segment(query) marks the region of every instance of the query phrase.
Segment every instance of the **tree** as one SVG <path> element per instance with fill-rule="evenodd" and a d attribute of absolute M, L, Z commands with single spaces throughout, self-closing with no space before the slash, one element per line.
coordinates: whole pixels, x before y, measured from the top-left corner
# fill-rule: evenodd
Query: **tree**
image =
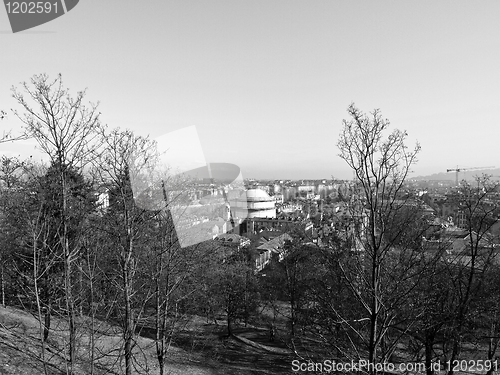
<path fill-rule="evenodd" d="M 154 217 L 152 234 L 153 238 L 150 258 L 153 263 L 149 265 L 148 279 L 152 279 L 154 300 L 155 339 L 156 353 L 161 375 L 165 374 L 165 367 L 168 351 L 176 333 L 180 328 L 189 305 L 188 300 L 198 287 L 195 282 L 191 284 L 193 271 L 197 263 L 201 263 L 201 258 L 210 255 L 200 250 L 201 246 L 181 247 L 176 234 L 172 216 L 169 210 L 170 206 L 168 190 L 177 190 L 177 178 L 167 180 L 164 173 L 162 180 L 157 182 L 161 189 L 161 199 L 163 206 L 156 204 L 159 208 Z"/>
<path fill-rule="evenodd" d="M 444 229 L 433 234 L 440 240 L 429 241 L 428 255 L 435 253 L 433 264 L 424 270 L 424 276 L 410 299 L 411 310 L 419 313 L 408 333 L 412 340 L 415 353 L 423 352 L 428 375 L 435 373 L 430 364 L 437 358 L 452 362 L 460 359 L 463 343 L 488 344 L 488 359 L 492 359 L 498 345 L 498 288 L 497 283 L 498 269 L 495 263 L 495 247 L 499 240 L 490 233 L 498 218 L 498 205 L 493 198 L 496 185 L 487 176 L 477 177 L 475 183 L 470 184 L 464 181 L 456 193 L 459 224 L 462 230 L 457 232 L 462 236 L 451 238 Z M 447 372 L 451 375 L 454 371 L 452 366 Z"/>
<path fill-rule="evenodd" d="M 32 76 L 30 83 L 22 83 L 22 92 L 13 87 L 13 95 L 22 109 L 23 113 L 13 112 L 23 122 L 26 135 L 35 139 L 40 147 L 49 157 L 59 179 L 60 198 L 61 227 L 58 233 L 58 239 L 62 249 L 64 266 L 64 285 L 67 316 L 69 327 L 69 357 L 67 372 L 72 373 L 76 358 L 76 307 L 73 286 L 74 263 L 79 259 L 80 246 L 78 241 L 71 245 L 69 240 L 70 234 L 69 213 L 68 169 L 81 171 L 94 155 L 99 148 L 101 126 L 97 109 L 97 105 L 91 104 L 87 107 L 83 102 L 85 95 L 84 91 L 78 92 L 76 96 L 72 96 L 68 89 L 64 88 L 61 75 L 54 80 L 50 80 L 46 74 Z"/>
<path fill-rule="evenodd" d="M 25 164 L 16 158 L 8 157 L 4 155 L 0 159 L 0 195 L 1 217 L 3 222 L 8 214 L 9 206 L 13 198 L 14 200 L 17 193 L 13 190 L 20 186 L 22 171 Z M 0 249 L 0 277 L 1 303 L 5 308 L 6 302 L 6 276 L 7 278 L 6 266 L 11 257 L 11 249 L 9 248 L 8 241 L 9 236 L 6 234 L 4 229 L 2 235 L 3 244 Z"/>
<path fill-rule="evenodd" d="M 134 302 L 138 300 L 138 294 L 140 288 L 137 282 L 142 260 L 146 262 L 148 257 L 147 234 L 147 228 L 156 214 L 137 206 L 132 181 L 142 169 L 148 167 L 148 163 L 155 154 L 154 144 L 146 138 L 136 136 L 130 131 L 122 131 L 115 129 L 108 134 L 102 133 L 105 143 L 105 150 L 96 161 L 96 172 L 103 186 L 107 188 L 109 196 L 109 208 L 103 217 L 103 224 L 101 229 L 104 233 L 106 240 L 102 245 L 103 250 L 109 253 L 111 263 L 118 266 L 110 269 L 116 278 L 115 286 L 120 295 L 123 309 L 120 320 L 122 327 L 124 357 L 125 361 L 125 374 L 130 375 L 133 369 L 133 349 L 135 345 L 136 311 Z"/>
<path fill-rule="evenodd" d="M 344 269 L 343 271 L 355 296 L 359 300 L 367 314 L 369 323 L 367 329 L 366 346 L 369 363 L 375 363 L 380 360 L 385 361 L 390 350 L 380 353 L 381 347 L 388 344 L 384 342 L 390 327 L 394 326 L 397 317 L 395 304 L 401 305 L 403 297 L 415 283 L 398 284 L 396 277 L 400 280 L 408 280 L 408 277 L 401 279 L 402 275 L 393 275 L 398 256 L 406 253 L 406 245 L 394 242 L 406 231 L 403 223 L 394 222 L 392 214 L 407 204 L 407 199 L 401 199 L 405 180 L 420 151 L 419 143 L 411 151 L 406 145 L 407 135 L 405 131 L 395 130 L 384 139 L 385 134 L 389 126 L 389 121 L 382 118 L 379 110 L 375 110 L 367 116 L 352 104 L 347 108 L 351 119 L 343 121 L 343 128 L 338 143 L 341 157 L 354 172 L 355 191 L 350 201 L 350 210 L 356 221 L 354 232 L 359 259 L 359 266 L 354 275 Z M 412 276 L 412 268 L 401 265 L 399 272 Z M 408 254 L 400 257 L 411 261 L 416 260 Z M 391 296 L 396 291 L 398 298 Z"/>
<path fill-rule="evenodd" d="M 465 221 L 463 225 L 467 234 L 465 239 L 463 251 L 457 255 L 453 262 L 456 271 L 455 286 L 458 296 L 455 308 L 454 323 L 452 341 L 452 349 L 450 359 L 451 363 L 459 358 L 466 330 L 473 318 L 473 307 L 484 286 L 484 281 L 491 269 L 494 250 L 495 239 L 489 231 L 498 220 L 499 206 L 496 200 L 492 200 L 491 196 L 497 189 L 498 183 L 493 182 L 489 175 L 477 176 L 472 184 L 463 180 L 459 190 L 459 208 Z M 453 367 L 448 374 L 453 375 Z"/>
<path fill-rule="evenodd" d="M 485 276 L 484 285 L 473 307 L 471 314 L 479 324 L 478 325 L 480 329 L 477 336 L 478 341 L 483 343 L 486 338 L 487 348 L 487 360 L 494 361 L 500 342 L 500 286 L 498 282 L 500 275 L 500 268 L 498 263 L 492 265 L 489 271 Z M 490 375 L 494 373 L 494 368 L 487 370 L 487 374 Z"/>
<path fill-rule="evenodd" d="M 352 254 L 344 249 L 349 248 L 348 240 L 343 238 L 336 234 L 324 241 L 328 246 L 308 249 L 307 263 L 303 265 L 303 273 L 310 276 L 300 282 L 307 290 L 307 303 L 301 312 L 301 320 L 304 328 L 313 335 L 314 339 L 319 338 L 322 350 L 330 356 L 334 356 L 339 360 L 354 360 L 352 353 L 359 356 L 358 349 L 362 344 L 355 334 L 355 330 L 364 320 L 363 309 L 359 302 L 349 290 L 349 284 L 342 273 L 340 265 L 345 267 L 352 259 Z"/>
<path fill-rule="evenodd" d="M 285 242 L 284 250 L 285 254 L 284 258 L 280 263 L 284 277 L 285 295 L 290 308 L 290 312 L 288 316 L 290 331 L 290 341 L 293 351 L 297 352 L 295 340 L 297 335 L 297 330 L 300 319 L 300 312 L 306 303 L 305 295 L 307 283 L 305 281 L 310 274 L 310 264 L 307 262 L 310 257 L 310 250 L 301 244 L 303 239 L 304 233 L 293 233 L 292 240 Z"/>
<path fill-rule="evenodd" d="M 406 332 L 409 337 L 408 348 L 409 352 L 415 355 L 415 360 L 420 362 L 423 356 L 427 375 L 431 375 L 435 373 L 432 363 L 437 359 L 447 355 L 447 345 L 450 334 L 453 330 L 453 313 L 457 297 L 453 282 L 454 270 L 447 261 L 448 245 L 440 245 L 436 252 L 435 261 L 425 269 L 421 281 L 408 300 L 407 312 L 412 318 L 412 324 Z"/>
<path fill-rule="evenodd" d="M 257 287 L 257 280 L 250 262 L 250 255 L 246 248 L 238 249 L 237 247 L 227 246 L 220 241 L 207 240 L 192 247 L 202 250 L 204 260 L 198 266 L 193 274 L 194 282 L 199 283 L 201 287 L 196 292 L 196 302 L 206 314 L 207 320 L 212 317 L 217 325 L 217 316 L 221 314 L 225 315 L 227 337 L 233 335 L 234 325 L 239 322 L 247 324 L 250 318 L 255 314 L 259 301 Z"/>
<path fill-rule="evenodd" d="M 55 299 L 56 290 L 61 290 L 60 276 L 61 272 L 56 270 L 61 263 L 60 254 L 56 254 L 52 246 L 53 242 L 54 228 L 44 206 L 46 202 L 41 197 L 41 183 L 44 179 L 35 168 L 26 168 L 23 181 L 16 185 L 16 188 L 9 191 L 3 218 L 2 237 L 2 243 L 7 250 L 11 284 L 10 288 L 12 295 L 16 295 L 23 306 L 28 309 L 34 311 L 39 324 L 39 333 L 41 348 L 41 358 L 45 373 L 47 373 L 46 350 L 46 344 L 50 330 L 51 301 Z M 15 302 L 12 298 L 11 303 Z"/>
<path fill-rule="evenodd" d="M 95 210 L 95 197 L 92 187 L 78 171 L 72 168 L 62 168 L 57 165 L 51 165 L 46 172 L 40 179 L 38 191 L 36 191 L 36 199 L 41 205 L 41 220 L 45 223 L 48 233 L 48 238 L 39 246 L 44 252 L 43 259 L 54 262 L 51 268 L 46 271 L 43 278 L 45 294 L 43 300 L 46 313 L 46 322 L 47 336 L 50 329 L 50 317 L 53 301 L 56 296 L 65 296 L 67 290 L 60 285 L 59 280 L 65 280 L 69 273 L 70 292 L 74 296 L 72 302 L 75 310 L 78 306 L 81 313 L 81 282 L 78 292 L 75 284 L 82 274 L 68 270 L 67 260 L 65 254 L 67 248 L 80 252 L 82 242 L 85 232 L 85 224 L 89 214 Z M 62 194 L 60 175 L 61 170 L 64 170 L 65 194 Z M 64 229 L 65 243 L 61 241 L 60 229 Z M 79 268 L 81 262 L 80 255 L 78 253 L 77 263 Z M 67 200 L 65 205 L 63 199 Z M 66 210 L 62 211 L 64 206 Z"/>

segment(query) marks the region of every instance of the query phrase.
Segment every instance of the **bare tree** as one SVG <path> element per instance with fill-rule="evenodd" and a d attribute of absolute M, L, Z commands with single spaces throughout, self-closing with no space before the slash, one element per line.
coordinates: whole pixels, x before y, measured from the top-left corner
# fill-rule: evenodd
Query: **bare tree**
<path fill-rule="evenodd" d="M 5 155 L 0 158 L 0 191 L 1 207 L 3 215 L 2 218 L 3 218 L 8 209 L 9 202 L 12 198 L 12 188 L 19 185 L 20 179 L 20 174 L 25 164 L 16 158 L 7 157 Z M 0 250 L 0 279 L 1 299 L 1 303 L 5 308 L 6 302 L 6 266 L 9 259 L 9 249 L 5 245 Z"/>
<path fill-rule="evenodd" d="M 487 360 L 493 361 L 496 355 L 500 342 L 500 302 L 499 298 L 500 294 L 500 286 L 498 282 L 500 275 L 500 268 L 498 264 L 493 264 L 486 276 L 484 282 L 485 286 L 481 292 L 480 301 L 482 303 L 477 304 L 472 314 L 477 319 L 486 323 L 487 327 L 486 333 L 483 337 L 479 337 L 480 342 L 485 338 L 487 341 Z M 494 368 L 487 369 L 487 374 L 490 375 L 494 373 Z"/>
<path fill-rule="evenodd" d="M 454 285 L 458 295 L 455 311 L 453 330 L 451 355 L 449 359 L 452 363 L 460 357 L 467 325 L 471 320 L 472 308 L 478 295 L 484 287 L 484 280 L 491 268 L 494 251 L 495 238 L 491 235 L 490 230 L 497 221 L 500 207 L 495 199 L 491 199 L 491 195 L 496 191 L 499 185 L 491 180 L 490 175 L 477 176 L 472 184 L 464 180 L 459 189 L 460 198 L 459 203 L 459 208 L 463 221 L 462 225 L 467 233 L 464 244 L 464 250 L 453 259 L 456 272 Z M 453 365 L 449 371 L 449 375 L 454 374 Z M 489 350 L 494 350 L 492 345 Z"/>
<path fill-rule="evenodd" d="M 138 206 L 136 202 L 131 181 L 137 177 L 143 169 L 147 169 L 151 160 L 155 157 L 155 144 L 146 138 L 136 136 L 130 131 L 121 131 L 116 129 L 108 134 L 103 134 L 105 142 L 105 150 L 97 161 L 96 170 L 103 184 L 108 187 L 109 199 L 109 209 L 105 218 L 108 237 L 118 261 L 120 284 L 115 285 L 122 295 L 123 307 L 123 316 L 121 320 L 123 332 L 123 347 L 125 363 L 125 373 L 129 375 L 133 372 L 133 351 L 135 344 L 135 337 L 136 317 L 134 313 L 133 303 L 139 289 L 137 285 L 140 257 L 138 253 L 141 249 L 140 242 L 145 233 L 142 229 L 152 213 Z"/>
<path fill-rule="evenodd" d="M 44 368 L 44 373 L 48 374 L 46 355 L 46 342 L 48 334 L 48 329 L 47 320 L 42 320 L 42 315 L 43 309 L 40 292 L 39 282 L 43 279 L 43 275 L 47 272 L 46 259 L 42 259 L 42 252 L 38 249 L 39 238 L 42 236 L 48 234 L 44 227 L 43 229 L 44 224 L 40 222 L 41 208 L 38 213 L 38 217 L 34 220 L 30 220 L 30 225 L 29 225 L 32 236 L 31 240 L 32 242 L 32 263 L 33 293 L 35 297 L 37 311 L 37 316 L 39 324 L 39 332 L 41 344 L 41 357 Z M 40 229 L 40 223 L 42 226 Z"/>
<path fill-rule="evenodd" d="M 34 138 L 43 152 L 49 156 L 52 165 L 58 170 L 60 194 L 61 198 L 59 203 L 62 215 L 62 226 L 59 232 L 59 240 L 63 250 L 64 268 L 64 282 L 67 316 L 69 327 L 69 358 L 67 372 L 72 374 L 76 356 L 76 327 L 75 323 L 76 313 L 75 299 L 73 291 L 73 265 L 79 256 L 80 245 L 70 246 L 69 235 L 68 208 L 68 170 L 73 169 L 79 171 L 86 165 L 99 147 L 101 125 L 97 105 L 91 104 L 87 107 L 83 102 L 85 95 L 85 91 L 81 91 L 73 98 L 68 89 L 64 88 L 61 75 L 51 81 L 46 74 L 32 76 L 30 83 L 22 83 L 22 92 L 13 87 L 13 96 L 17 101 L 23 112 L 19 113 L 15 111 L 16 116 L 23 122 L 27 136 Z"/>
<path fill-rule="evenodd" d="M 160 369 L 160 375 L 164 374 L 168 351 L 176 332 L 180 327 L 183 315 L 181 305 L 184 300 L 192 293 L 193 289 L 185 288 L 186 280 L 192 273 L 192 263 L 198 253 L 195 248 L 182 248 L 177 238 L 172 217 L 168 210 L 169 204 L 167 190 L 168 181 L 162 179 L 161 186 L 164 206 L 155 217 L 155 223 L 157 224 L 156 239 L 152 249 L 155 256 L 151 258 L 155 261 L 153 276 L 155 308 L 155 341 L 157 358 Z"/>
<path fill-rule="evenodd" d="M 352 104 L 348 108 L 350 119 L 344 121 L 338 144 L 340 156 L 354 172 L 354 193 L 351 200 L 351 212 L 356 221 L 353 231 L 355 246 L 353 250 L 359 255 L 360 266 L 354 275 L 343 269 L 352 291 L 363 307 L 368 316 L 367 338 L 359 330 L 358 332 L 365 342 L 369 362 L 386 361 L 391 348 L 387 348 L 379 357 L 379 350 L 388 344 L 384 340 L 391 326 L 395 326 L 397 316 L 394 304 L 401 304 L 403 296 L 411 289 L 411 285 L 397 287 L 394 283 L 396 277 L 400 277 L 400 280 L 408 279 L 412 271 L 411 267 L 402 267 L 399 272 L 407 273 L 405 278 L 401 279 L 402 274 L 391 277 L 391 272 L 395 272 L 394 265 L 396 265 L 404 244 L 397 243 L 405 231 L 405 224 L 395 220 L 394 213 L 408 204 L 403 194 L 404 183 L 421 147 L 418 142 L 412 150 L 406 146 L 407 134 L 405 131 L 395 130 L 384 139 L 390 122 L 382 118 L 379 110 L 374 110 L 369 116 L 363 113 Z M 408 254 L 407 261 L 417 261 Z M 396 293 L 397 299 L 391 293 Z"/>
<path fill-rule="evenodd" d="M 13 272 L 12 281 L 17 280 L 16 285 L 11 285 L 12 290 L 17 290 L 23 306 L 36 311 L 34 315 L 38 321 L 41 347 L 41 360 L 43 364 L 45 373 L 48 373 L 47 340 L 50 327 L 50 313 L 47 312 L 49 303 L 48 293 L 50 276 L 55 265 L 58 261 L 57 256 L 51 256 L 48 244 L 50 240 L 50 222 L 45 220 L 44 203 L 31 193 L 35 190 L 41 177 L 36 174 L 27 176 L 27 180 L 17 185 L 16 189 L 9 194 L 8 208 L 5 213 L 3 231 L 7 238 L 9 256 L 9 265 Z M 27 306 L 23 305 L 27 302 Z"/>

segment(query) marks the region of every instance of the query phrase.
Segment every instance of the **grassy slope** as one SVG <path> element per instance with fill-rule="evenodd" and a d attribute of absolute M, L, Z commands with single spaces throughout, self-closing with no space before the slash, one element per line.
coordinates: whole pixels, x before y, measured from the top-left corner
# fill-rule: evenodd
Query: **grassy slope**
<path fill-rule="evenodd" d="M 289 373 L 292 356 L 285 350 L 274 349 L 256 342 L 266 336 L 268 332 L 242 328 L 236 331 L 241 335 L 241 339 L 220 340 L 219 337 L 224 328 L 205 324 L 202 319 L 194 319 L 188 330 L 182 333 L 170 351 L 166 370 L 167 374 L 205 375 L 212 374 L 282 374 Z M 40 358 L 41 349 L 38 320 L 27 311 L 9 307 L 0 307 L 0 374 L 43 374 L 43 363 Z M 117 329 L 103 324 L 99 330 L 107 333 L 98 339 L 98 348 L 104 352 L 113 354 L 97 361 L 98 367 L 94 370 L 96 374 L 113 373 L 117 374 L 122 373 L 123 357 L 120 352 L 120 335 Z M 67 347 L 67 335 L 64 322 L 53 319 L 51 332 L 47 345 L 47 358 L 49 374 L 65 373 L 64 351 Z M 145 334 L 137 339 L 136 355 L 138 369 L 133 373 L 158 374 L 158 366 L 156 361 L 154 341 Z M 79 341 L 77 374 L 90 374 L 89 362 L 88 337 L 80 336 Z M 255 341 L 246 340 L 245 336 Z"/>

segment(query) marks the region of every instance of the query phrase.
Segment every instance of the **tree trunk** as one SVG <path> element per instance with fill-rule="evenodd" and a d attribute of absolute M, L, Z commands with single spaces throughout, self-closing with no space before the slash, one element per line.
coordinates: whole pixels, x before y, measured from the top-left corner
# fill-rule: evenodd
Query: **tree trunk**
<path fill-rule="evenodd" d="M 426 335 L 425 344 L 425 359 L 426 375 L 434 375 L 434 371 L 432 367 L 433 352 L 434 342 L 434 335 L 430 335 L 428 334 Z"/>
<path fill-rule="evenodd" d="M 50 301 L 47 305 L 47 306 L 44 317 L 44 322 L 43 341 L 46 342 L 47 340 L 49 335 L 51 324 L 51 306 Z"/>
<path fill-rule="evenodd" d="M 5 296 L 5 288 L 4 269 L 4 265 L 2 262 L 0 270 L 1 293 L 1 297 L 2 301 L 1 303 L 3 307 L 6 307 Z"/>
<path fill-rule="evenodd" d="M 497 350 L 500 339 L 496 337 L 495 336 L 497 325 L 496 320 L 497 322 L 498 310 L 498 303 L 496 303 L 496 305 L 495 312 L 493 317 L 493 321 L 490 325 L 490 337 L 488 345 L 488 351 L 487 360 L 493 361 L 495 355 Z M 493 374 L 495 370 L 493 365 L 487 372 L 487 375 L 489 375 Z"/>
<path fill-rule="evenodd" d="M 156 306 L 156 347 L 157 359 L 159 364 L 160 370 L 160 375 L 164 375 L 165 355 L 165 339 L 166 311 L 167 307 L 165 307 L 165 311 L 162 307 L 161 295 L 160 278 L 162 273 L 163 267 L 163 258 L 160 249 L 160 254 L 159 259 L 157 262 L 157 268 L 155 284 Z"/>
<path fill-rule="evenodd" d="M 64 263 L 64 284 L 67 314 L 68 318 L 69 340 L 69 364 L 67 368 L 69 374 L 73 374 L 73 369 L 76 357 L 76 326 L 75 305 L 73 293 L 72 270 L 72 252 L 69 245 L 68 222 L 68 205 L 67 184 L 65 167 L 62 159 L 59 159 L 59 170 L 61 186 L 62 200 L 62 219 L 63 229 L 60 235 L 59 240 L 62 246 Z"/>
<path fill-rule="evenodd" d="M 375 253 L 372 262 L 372 292 L 373 294 L 371 303 L 370 322 L 370 333 L 368 351 L 369 356 L 368 360 L 370 364 L 374 365 L 377 359 L 377 350 L 378 344 L 377 340 L 378 328 L 378 321 L 379 303 L 378 298 L 379 276 L 379 268 L 377 264 L 378 260 Z M 377 373 L 374 369 L 372 373 Z"/>
<path fill-rule="evenodd" d="M 128 267 L 126 267 L 124 273 L 125 281 L 124 279 L 125 299 L 125 312 L 124 347 L 124 351 L 126 370 L 126 375 L 132 375 L 132 351 L 133 329 L 133 321 L 131 305 L 130 280 L 128 280 Z"/>
<path fill-rule="evenodd" d="M 90 365 L 90 374 L 92 375 L 94 374 L 95 360 L 95 325 L 96 307 L 94 301 L 94 268 L 91 267 L 90 258 L 89 254 L 87 252 L 87 263 L 89 284 L 90 302 L 89 300 L 90 310 L 90 322 L 91 324 L 89 336 Z"/>
<path fill-rule="evenodd" d="M 133 347 L 134 325 L 132 309 L 132 298 L 133 292 L 132 287 L 133 272 L 132 267 L 133 241 L 131 237 L 131 230 L 129 227 L 126 246 L 123 262 L 123 272 L 124 294 L 125 310 L 124 333 L 124 345 L 125 367 L 126 365 L 125 374 L 128 375 L 132 375 L 133 361 L 132 349 Z"/>
<path fill-rule="evenodd" d="M 160 375 L 164 375 L 164 340 L 163 342 L 164 334 L 164 330 L 162 329 L 163 323 L 162 315 L 161 311 L 160 294 L 159 281 L 157 278 L 156 283 L 156 343 L 156 347 L 157 359 L 159 364 L 160 370 Z"/>
<path fill-rule="evenodd" d="M 45 357 L 46 345 L 44 336 L 45 336 L 44 327 L 42 327 L 42 308 L 40 299 L 40 295 L 38 283 L 39 277 L 38 258 L 37 253 L 36 240 L 37 240 L 35 232 L 33 232 L 33 271 L 34 291 L 37 309 L 38 318 L 39 324 L 39 332 L 41 340 L 41 358 L 44 370 L 44 374 L 48 375 L 47 361 L 46 363 Z"/>
<path fill-rule="evenodd" d="M 69 374 L 73 374 L 73 367 L 75 363 L 76 355 L 76 322 L 74 298 L 73 299 L 72 287 L 71 272 L 72 268 L 71 259 L 71 255 L 66 235 L 64 237 L 65 248 L 64 249 L 64 268 L 65 287 L 66 307 L 68 316 L 69 334 L 69 364 L 68 368 L 69 370 Z M 65 234 L 67 233 L 65 229 Z"/>
<path fill-rule="evenodd" d="M 83 259 L 79 258 L 78 263 L 78 294 L 79 298 L 78 307 L 78 312 L 81 319 L 83 316 L 83 305 L 84 297 L 83 276 L 83 271 L 82 260 Z"/>

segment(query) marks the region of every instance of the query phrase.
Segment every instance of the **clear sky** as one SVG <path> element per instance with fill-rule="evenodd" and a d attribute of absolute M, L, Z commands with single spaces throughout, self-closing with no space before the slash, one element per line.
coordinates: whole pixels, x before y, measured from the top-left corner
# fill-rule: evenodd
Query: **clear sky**
<path fill-rule="evenodd" d="M 5 9 L 0 9 L 0 109 L 16 108 L 9 89 L 37 73 L 62 74 L 65 85 L 74 91 L 88 87 L 87 99 L 101 102 L 102 121 L 113 127 L 130 128 L 138 134 L 156 136 L 188 126 L 196 126 L 207 162 L 233 163 L 241 166 L 243 177 L 266 178 L 349 178 L 353 176 L 338 156 L 337 139 L 351 101 L 366 113 L 378 107 L 394 128 L 407 129 L 412 144 L 417 139 L 423 148 L 413 176 L 440 172 L 458 165 L 462 167 L 500 166 L 499 154 L 500 128 L 500 1 L 430 1 L 204 0 L 196 1 L 82 0 L 74 9 L 58 19 L 24 32 L 12 34 Z M 14 129 L 21 125 L 11 113 L 0 125 Z M 2 145 L 1 151 L 21 152 L 22 148 Z"/>

